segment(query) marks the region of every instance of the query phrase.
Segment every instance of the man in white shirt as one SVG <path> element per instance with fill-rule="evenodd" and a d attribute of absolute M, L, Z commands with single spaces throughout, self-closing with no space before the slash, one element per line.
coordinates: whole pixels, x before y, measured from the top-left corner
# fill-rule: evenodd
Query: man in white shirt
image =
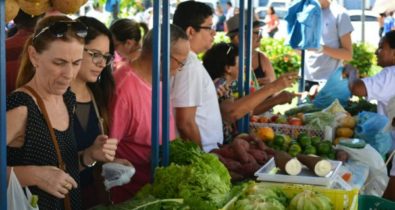
<path fill-rule="evenodd" d="M 185 30 L 189 38 L 191 50 L 188 56 L 186 63 L 178 74 L 172 78 L 171 89 L 171 95 L 172 103 L 175 108 L 176 125 L 181 138 L 190 140 L 196 143 L 202 147 L 204 151 L 208 152 L 217 147 L 217 144 L 223 142 L 222 118 L 220 112 L 219 105 L 214 84 L 205 68 L 197 57 L 198 54 L 211 48 L 215 34 L 215 30 L 213 26 L 213 10 L 207 5 L 203 3 L 194 1 L 186 1 L 178 5 L 173 18 L 173 24 L 177 25 Z"/>

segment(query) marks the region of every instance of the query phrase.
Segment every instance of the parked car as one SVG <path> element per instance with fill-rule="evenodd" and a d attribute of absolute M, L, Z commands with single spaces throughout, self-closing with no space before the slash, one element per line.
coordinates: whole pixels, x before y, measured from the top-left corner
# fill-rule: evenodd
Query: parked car
<path fill-rule="evenodd" d="M 378 18 L 378 14 L 374 13 L 373 11 L 365 10 L 365 23 L 364 21 L 365 30 L 364 32 L 365 42 L 374 46 L 378 45 L 380 39 L 379 34 L 379 27 L 377 19 Z M 360 42 L 361 42 L 362 38 L 362 10 L 348 10 L 348 13 L 350 17 L 354 30 L 351 35 L 353 43 Z"/>

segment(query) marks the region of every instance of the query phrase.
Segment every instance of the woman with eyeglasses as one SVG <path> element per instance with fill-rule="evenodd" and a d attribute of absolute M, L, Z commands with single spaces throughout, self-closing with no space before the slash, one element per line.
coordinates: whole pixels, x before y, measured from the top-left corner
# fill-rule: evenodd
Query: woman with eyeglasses
<path fill-rule="evenodd" d="M 81 202 L 79 186 L 79 171 L 82 166 L 78 159 L 77 146 L 73 135 L 73 114 L 75 107 L 75 96 L 69 89 L 71 82 L 77 75 L 82 63 L 84 50 L 84 39 L 87 34 L 87 27 L 80 22 L 72 20 L 65 16 L 50 16 L 43 19 L 38 23 L 32 36 L 26 41 L 22 56 L 20 68 L 17 79 L 17 89 L 8 96 L 7 101 L 7 156 L 8 174 L 13 170 L 22 186 L 28 186 L 32 194 L 39 196 L 38 205 L 41 210 L 48 210 L 69 209 L 77 210 L 81 209 Z M 84 153 L 83 159 L 87 161 L 93 159 L 92 154 Z M 105 156 L 104 145 L 97 149 L 102 152 L 99 156 Z"/>
<path fill-rule="evenodd" d="M 111 31 L 116 52 L 116 58 L 114 62 L 114 70 L 116 70 L 122 65 L 128 62 L 133 61 L 140 56 L 143 38 L 145 33 L 146 34 L 148 30 L 147 24 L 143 23 L 139 23 L 133 20 L 124 18 L 126 19 L 119 19 L 113 23 L 110 27 L 110 31 Z"/>
<path fill-rule="evenodd" d="M 81 68 L 76 77 L 71 83 L 71 90 L 76 96 L 76 106 L 74 114 L 74 130 L 80 162 L 83 167 L 80 173 L 80 186 L 82 198 L 82 209 L 88 209 L 105 201 L 109 198 L 105 193 L 104 186 L 99 183 L 101 164 L 95 164 L 96 161 L 105 162 L 113 161 L 117 146 L 118 140 L 113 138 L 108 138 L 109 110 L 109 104 L 114 93 L 115 88 L 111 64 L 114 52 L 114 47 L 111 38 L 111 33 L 103 23 L 93 17 L 78 17 L 76 20 L 86 25 L 88 28 L 81 65 Z"/>
<path fill-rule="evenodd" d="M 213 80 L 217 89 L 221 86 L 226 88 L 226 92 L 218 98 L 223 122 L 224 143 L 230 143 L 237 132 L 234 122 L 251 112 L 256 114 L 266 112 L 275 105 L 290 102 L 295 95 L 291 93 L 284 91 L 274 97 L 268 98 L 270 96 L 292 85 L 297 80 L 297 73 L 288 73 L 283 75 L 273 82 L 250 94 L 237 99 L 234 96 L 230 86 L 237 80 L 239 71 L 238 58 L 238 51 L 235 45 L 224 43 L 216 44 L 203 55 L 203 64 L 210 76 Z"/>

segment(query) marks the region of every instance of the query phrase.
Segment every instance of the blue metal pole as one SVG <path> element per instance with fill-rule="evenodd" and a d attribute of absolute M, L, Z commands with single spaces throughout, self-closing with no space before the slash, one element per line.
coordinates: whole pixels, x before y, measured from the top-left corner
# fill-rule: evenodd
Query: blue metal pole
<path fill-rule="evenodd" d="M 246 35 L 246 39 L 245 44 L 246 42 L 245 51 L 245 65 L 246 67 L 245 76 L 246 74 L 244 83 L 245 81 L 244 87 L 245 95 L 248 95 L 250 92 L 250 81 L 251 67 L 252 37 L 252 32 L 253 24 L 252 19 L 253 15 L 252 0 L 247 0 L 247 22 Z M 244 122 L 243 129 L 245 129 L 241 132 L 248 132 L 249 128 L 249 114 L 247 114 L 243 119 L 243 124 Z"/>
<path fill-rule="evenodd" d="M 7 191 L 7 176 L 6 169 L 7 171 L 6 158 L 6 99 L 6 65 L 5 67 L 6 62 L 5 58 L 6 54 L 5 47 L 5 0 L 0 0 L 0 202 L 0 210 L 7 210 L 7 199 L 6 195 Z"/>
<path fill-rule="evenodd" d="M 305 50 L 301 50 L 301 71 L 300 71 L 301 73 L 299 83 L 299 90 L 297 91 L 302 92 L 303 92 L 305 88 L 305 78 L 304 71 L 305 55 Z"/>
<path fill-rule="evenodd" d="M 240 10 L 239 16 L 240 14 L 239 27 L 239 50 L 238 48 L 239 54 L 239 66 L 238 85 L 238 89 L 239 97 L 243 97 L 244 95 L 243 85 L 244 77 L 243 78 L 244 72 L 244 55 L 245 50 L 244 35 L 245 30 L 244 23 L 245 23 L 244 16 L 244 0 L 240 0 Z M 243 118 L 237 121 L 238 131 L 243 132 L 245 131 L 244 127 Z"/>
<path fill-rule="evenodd" d="M 169 44 L 170 42 L 169 23 L 170 25 L 169 18 L 169 0 L 163 0 L 163 14 L 162 33 L 162 56 L 162 149 L 163 153 L 162 160 L 162 165 L 166 167 L 169 163 L 169 123 L 170 101 L 169 102 L 170 95 L 170 85 L 169 81 L 170 61 L 170 48 Z"/>
<path fill-rule="evenodd" d="M 152 69 L 152 129 L 151 133 L 152 137 L 152 142 L 151 149 L 152 147 L 151 158 L 151 175 L 152 173 L 151 181 L 154 181 L 155 169 L 159 164 L 159 114 L 160 94 L 159 96 L 160 90 L 160 46 L 161 48 L 160 41 L 160 6 L 163 1 L 159 0 L 153 4 L 153 56 L 152 64 L 153 62 Z"/>

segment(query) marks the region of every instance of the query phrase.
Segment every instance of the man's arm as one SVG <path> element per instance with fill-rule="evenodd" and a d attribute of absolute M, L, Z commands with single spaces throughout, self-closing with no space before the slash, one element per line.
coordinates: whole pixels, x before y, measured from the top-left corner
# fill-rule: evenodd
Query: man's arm
<path fill-rule="evenodd" d="M 351 32 L 342 36 L 340 39 L 341 45 L 340 43 L 340 48 L 332 48 L 324 45 L 323 48 L 323 53 L 333 58 L 341 60 L 348 61 L 352 60 L 353 51 L 352 48 Z"/>
<path fill-rule="evenodd" d="M 196 115 L 197 107 L 179 107 L 175 108 L 175 113 L 176 125 L 181 137 L 181 138 L 190 140 L 194 142 L 202 148 L 200 132 L 199 128 L 196 122 Z"/>

